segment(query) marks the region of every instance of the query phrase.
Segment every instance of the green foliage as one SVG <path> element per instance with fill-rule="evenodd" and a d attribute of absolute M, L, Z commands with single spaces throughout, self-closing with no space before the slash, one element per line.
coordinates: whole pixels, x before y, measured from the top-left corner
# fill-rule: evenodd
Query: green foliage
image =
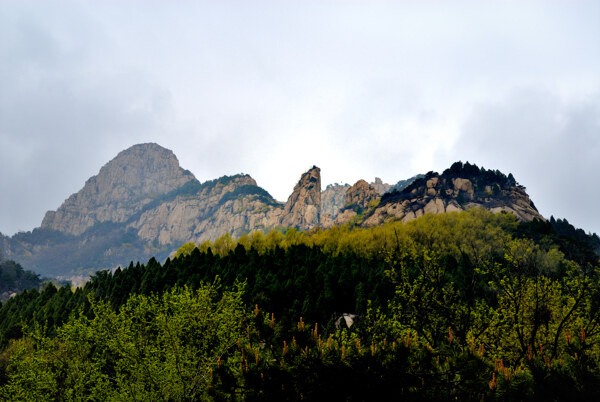
<path fill-rule="evenodd" d="M 488 170 L 483 167 L 479 168 L 477 165 L 467 162 L 463 163 L 459 161 L 452 164 L 450 168 L 446 169 L 443 173 L 443 176 L 451 177 L 458 177 L 470 179 L 476 182 L 479 188 L 489 185 L 499 184 L 501 186 L 516 186 L 517 184 L 512 174 L 506 175 L 497 170 Z"/>
<path fill-rule="evenodd" d="M 544 248 L 558 247 L 568 260 L 572 260 L 585 267 L 589 264 L 593 266 L 598 264 L 600 257 L 600 240 L 596 234 L 586 234 L 583 230 L 574 228 L 568 221 L 560 219 L 556 220 L 552 216 L 550 220 L 545 222 L 537 220 L 530 222 L 521 222 L 515 230 L 514 235 L 521 238 L 527 238 L 531 239 Z"/>
<path fill-rule="evenodd" d="M 508 186 L 518 186 L 523 189 L 525 188 L 518 185 L 512 174 L 506 175 L 497 170 L 489 170 L 467 162 L 463 163 L 459 161 L 454 163 L 440 175 L 436 172 L 430 171 L 425 176 L 421 176 L 417 178 L 401 190 L 394 190 L 387 193 L 382 196 L 381 201 L 382 205 L 393 202 L 397 202 L 415 197 L 410 193 L 414 190 L 424 187 L 429 178 L 439 177 L 449 183 L 456 178 L 461 178 L 470 180 L 473 184 L 475 196 L 485 199 L 485 196 L 493 195 L 496 199 L 502 197 L 502 189 Z M 462 205 L 464 201 L 464 196 L 460 193 L 457 198 L 457 202 Z M 448 184 L 440 190 L 449 189 Z"/>
<path fill-rule="evenodd" d="M 198 400 L 207 392 L 212 370 L 216 368 L 221 357 L 229 352 L 243 332 L 246 315 L 241 302 L 241 288 L 218 295 L 214 287 L 205 285 L 194 291 L 187 288 L 179 288 L 165 293 L 160 297 L 134 296 L 117 312 L 101 301 L 90 299 L 93 318 L 89 319 L 85 315 L 73 316 L 58 332 L 55 338 L 44 337 L 39 328 L 27 332 L 28 336 L 14 346 L 7 371 L 9 380 L 2 393 L 9 399 L 23 400 Z"/>
<path fill-rule="evenodd" d="M 39 288 L 42 283 L 38 275 L 33 272 L 24 269 L 17 263 L 10 260 L 4 261 L 0 260 L 0 301 L 5 301 L 8 297 L 2 297 L 3 295 L 15 292 L 18 293 L 26 289 L 32 289 Z"/>
<path fill-rule="evenodd" d="M 175 252 L 174 257 L 174 258 L 178 258 L 182 256 L 187 256 L 191 254 L 192 252 L 196 247 L 195 243 L 194 242 L 190 242 L 183 245 Z"/>
<path fill-rule="evenodd" d="M 279 206 L 280 204 L 276 201 L 273 198 L 267 191 L 258 186 L 252 185 L 245 185 L 238 187 L 233 191 L 228 192 L 224 194 L 219 201 L 218 206 L 220 206 L 224 204 L 228 201 L 237 199 L 242 197 L 249 196 L 253 196 L 259 201 L 264 203 L 268 205 Z"/>
<path fill-rule="evenodd" d="M 600 268 L 595 260 L 575 261 L 563 250 L 569 243 L 539 222 L 524 226 L 512 216 L 475 209 L 466 212 L 425 216 L 402 225 L 399 221 L 371 228 L 345 226 L 307 232 L 292 229 L 242 235 L 237 241 L 227 234 L 213 242 L 184 245 L 177 257 L 160 265 L 155 259 L 111 272 L 97 272 L 85 288 L 75 291 L 49 286 L 42 291 L 26 291 L 0 306 L 0 393 L 9 399 L 278 400 L 380 400 L 392 395 L 411 400 L 599 399 L 600 395 Z M 355 323 L 348 329 L 336 326 L 342 313 L 356 313 Z M 591 246 L 581 242 L 578 247 L 587 253 Z"/>

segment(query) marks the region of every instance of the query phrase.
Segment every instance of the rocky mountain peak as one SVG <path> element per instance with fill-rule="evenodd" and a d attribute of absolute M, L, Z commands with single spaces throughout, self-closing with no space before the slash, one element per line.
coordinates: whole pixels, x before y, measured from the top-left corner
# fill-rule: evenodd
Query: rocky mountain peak
<path fill-rule="evenodd" d="M 381 195 L 382 195 L 387 192 L 392 188 L 392 185 L 387 183 L 383 183 L 382 179 L 378 177 L 376 177 L 374 182 L 370 183 L 371 186 Z"/>
<path fill-rule="evenodd" d="M 132 259 L 165 258 L 172 250 L 189 241 L 197 243 L 215 239 L 227 232 L 234 237 L 257 230 L 268 231 L 279 226 L 307 230 L 320 226 L 325 228 L 340 224 L 361 225 L 375 225 L 391 220 L 409 221 L 427 213 L 443 213 L 477 207 L 493 211 L 512 213 L 522 220 L 543 219 L 522 187 L 518 185 L 512 176 L 457 162 L 440 174 L 433 172 L 398 182 L 391 191 L 380 195 L 387 185 L 377 178 L 372 185 L 361 179 L 352 186 L 334 184 L 321 193 L 320 169 L 314 166 L 302 175 L 285 205 L 278 202 L 251 177 L 243 174 L 223 177 L 201 183 L 188 171 L 181 168 L 174 153 L 156 144 L 140 144 L 123 151 L 100 169 L 99 173 L 88 180 L 79 192 L 70 196 L 58 209 L 47 213 L 40 229 L 10 238 L 0 235 L 0 246 L 5 256 L 44 273 L 68 272 L 82 274 L 87 269 L 97 269 L 126 264 Z"/>
<path fill-rule="evenodd" d="M 310 229 L 320 225 L 321 203 L 321 183 L 320 168 L 314 166 L 302 175 L 299 181 L 294 188 L 284 207 L 281 221 L 281 225 L 286 226 L 294 226 L 303 229 Z"/>
<path fill-rule="evenodd" d="M 378 207 L 365 221 L 365 225 L 376 225 L 387 220 L 393 219 L 412 220 L 426 213 L 441 213 L 464 210 L 475 207 L 485 208 L 493 212 L 507 212 L 513 214 L 521 221 L 530 221 L 534 219 L 546 220 L 537 210 L 522 186 L 518 185 L 511 173 L 507 176 L 498 171 L 487 170 L 468 163 L 457 162 L 440 174 L 431 171 L 425 176 L 414 181 L 401 191 L 394 191 L 384 194 Z"/>
<path fill-rule="evenodd" d="M 357 181 L 354 185 L 347 188 L 345 192 L 345 202 L 344 207 L 340 209 L 335 219 L 323 222 L 323 227 L 329 227 L 346 223 L 358 214 L 361 214 L 368 210 L 373 205 L 372 201 L 381 199 L 381 197 L 379 193 L 372 185 L 361 179 Z"/>
<path fill-rule="evenodd" d="M 101 168 L 98 174 L 90 178 L 79 192 L 70 196 L 56 211 L 47 212 L 40 227 L 76 235 L 80 234 L 97 223 L 106 222 L 124 222 L 154 199 L 178 188 L 195 178 L 190 172 L 181 168 L 174 152 L 153 143 L 135 145 L 121 152 L 113 159 Z"/>
<path fill-rule="evenodd" d="M 321 209 L 321 222 L 323 225 L 323 218 L 327 221 L 335 219 L 340 209 L 342 209 L 345 205 L 346 195 L 346 191 L 350 186 L 346 184 L 341 185 L 337 183 L 328 185 L 321 195 L 322 204 Z"/>
<path fill-rule="evenodd" d="M 364 180 L 361 179 L 352 186 L 346 190 L 346 200 L 345 207 L 347 208 L 357 206 L 362 209 L 366 209 L 371 201 L 380 197 L 379 192 L 372 186 Z"/>

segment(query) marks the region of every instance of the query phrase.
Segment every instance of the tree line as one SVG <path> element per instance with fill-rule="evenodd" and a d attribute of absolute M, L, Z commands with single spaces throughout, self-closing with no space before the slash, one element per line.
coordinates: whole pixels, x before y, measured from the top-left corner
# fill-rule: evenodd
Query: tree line
<path fill-rule="evenodd" d="M 597 398 L 600 391 L 600 269 L 597 256 L 581 252 L 580 259 L 570 259 L 562 249 L 570 245 L 545 226 L 519 223 L 511 215 L 472 210 L 465 212 L 425 216 L 405 224 L 394 222 L 370 229 L 343 227 L 305 232 L 293 230 L 248 234 L 236 240 L 226 235 L 212 242 L 185 245 L 163 265 L 154 259 L 110 272 L 98 271 L 84 287 L 74 291 L 66 287 L 22 292 L 0 308 L 0 392 L 9 399 L 75 399 L 266 400 L 329 399 L 370 400 L 394 395 L 406 399 L 459 399 L 464 400 Z M 355 321 L 348 329 L 341 314 L 352 313 Z M 572 243 L 583 251 L 586 243 Z"/>

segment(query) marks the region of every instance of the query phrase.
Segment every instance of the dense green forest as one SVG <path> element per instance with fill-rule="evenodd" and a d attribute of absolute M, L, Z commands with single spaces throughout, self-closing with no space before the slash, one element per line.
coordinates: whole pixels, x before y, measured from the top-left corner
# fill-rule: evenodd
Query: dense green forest
<path fill-rule="evenodd" d="M 9 260 L 3 260 L 0 253 L 0 302 L 7 300 L 12 294 L 21 292 L 23 290 L 28 289 L 39 288 L 42 283 L 38 275 L 30 271 L 25 270 L 16 262 Z"/>
<path fill-rule="evenodd" d="M 26 290 L 0 307 L 0 394 L 9 400 L 365 400 L 394 399 L 422 400 L 591 399 L 600 397 L 600 269 L 596 247 L 598 238 L 578 231 L 565 221 L 519 223 L 513 216 L 474 209 L 464 212 L 425 216 L 405 224 L 394 222 L 371 228 L 345 226 L 302 232 L 292 229 L 245 235 L 235 240 L 226 234 L 213 242 L 183 245 L 172 258 L 162 264 L 154 259 L 111 272 L 98 271 L 83 288 L 47 286 L 44 290 Z"/>

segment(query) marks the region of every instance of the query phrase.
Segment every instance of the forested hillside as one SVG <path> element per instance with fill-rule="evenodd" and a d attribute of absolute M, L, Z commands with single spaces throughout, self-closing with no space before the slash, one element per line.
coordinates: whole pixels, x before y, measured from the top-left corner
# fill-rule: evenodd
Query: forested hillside
<path fill-rule="evenodd" d="M 82 289 L 48 286 L 42 291 L 28 290 L 4 303 L 0 309 L 0 394 L 8 399 L 59 400 L 91 399 L 130 400 L 381 400 L 394 395 L 399 399 L 428 400 L 561 399 L 597 399 L 600 395 L 600 267 L 588 235 L 578 240 L 567 231 L 555 229 L 556 221 L 521 223 L 512 215 L 473 209 L 466 212 L 428 214 L 407 223 L 395 222 L 370 228 L 342 226 L 325 230 L 254 233 L 235 240 L 226 234 L 213 242 L 182 245 L 175 257 L 161 264 L 154 259 L 111 272 L 99 271 Z"/>
<path fill-rule="evenodd" d="M 0 302 L 7 300 L 10 296 L 20 292 L 23 290 L 28 289 L 38 288 L 42 283 L 38 275 L 30 271 L 25 270 L 18 264 L 11 260 L 3 261 L 0 254 Z"/>

